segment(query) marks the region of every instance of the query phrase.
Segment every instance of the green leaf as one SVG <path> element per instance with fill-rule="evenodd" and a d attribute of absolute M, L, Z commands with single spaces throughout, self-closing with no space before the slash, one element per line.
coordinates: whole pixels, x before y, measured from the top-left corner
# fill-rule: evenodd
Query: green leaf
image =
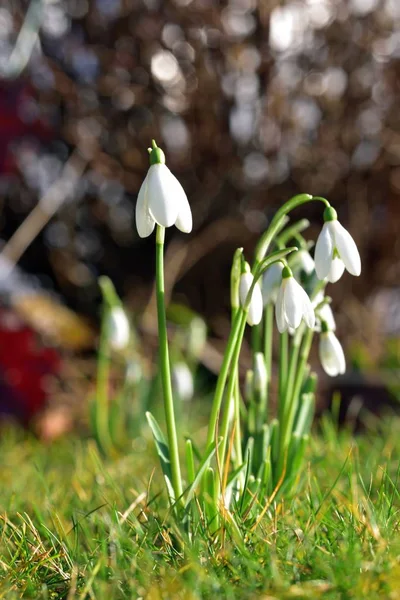
<path fill-rule="evenodd" d="M 146 412 L 146 417 L 149 425 L 152 432 L 164 476 L 169 496 L 174 499 L 171 468 L 169 448 L 163 433 L 156 420 L 150 412 Z"/>
<path fill-rule="evenodd" d="M 200 482 L 202 477 L 208 466 L 210 461 L 216 450 L 216 446 L 215 442 L 213 442 L 205 456 L 201 462 L 195 478 L 193 482 L 190 486 L 187 491 L 187 495 L 185 504 L 185 508 L 187 508 L 194 496 L 195 491 Z M 218 443 L 219 444 L 221 440 L 219 440 Z"/>

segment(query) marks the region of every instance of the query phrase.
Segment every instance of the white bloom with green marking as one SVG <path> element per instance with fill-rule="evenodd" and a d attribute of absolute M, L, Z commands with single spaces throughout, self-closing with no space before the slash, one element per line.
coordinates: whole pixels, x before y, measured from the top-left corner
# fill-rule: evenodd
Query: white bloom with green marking
<path fill-rule="evenodd" d="M 282 274 L 283 266 L 281 262 L 276 262 L 266 269 L 263 275 L 262 284 L 262 294 L 264 306 L 270 303 L 275 303 L 277 299 L 278 294 L 280 285 L 282 280 Z"/>
<path fill-rule="evenodd" d="M 282 282 L 280 287 L 276 304 L 276 321 L 279 332 L 282 333 L 290 328 L 297 329 L 303 319 L 308 327 L 314 328 L 315 322 L 315 314 L 310 299 L 302 287 L 294 278 L 291 270 L 286 266 L 282 273 Z"/>
<path fill-rule="evenodd" d="M 359 253 L 356 245 L 350 233 L 341 225 L 337 219 L 337 213 L 332 207 L 328 207 L 325 211 L 324 216 L 325 222 L 317 241 L 314 255 L 316 274 L 321 281 L 326 278 L 332 283 L 338 281 L 342 275 L 345 269 L 351 274 L 355 276 L 359 276 L 361 272 L 361 262 Z"/>
<path fill-rule="evenodd" d="M 153 147 L 150 153 L 150 161 L 151 165 L 139 191 L 136 207 L 136 225 L 139 236 L 143 238 L 148 237 L 153 231 L 156 224 L 166 228 L 174 225 L 184 233 L 190 233 L 192 229 L 192 216 L 187 197 L 180 183 L 165 164 L 164 152 L 153 143 Z"/>

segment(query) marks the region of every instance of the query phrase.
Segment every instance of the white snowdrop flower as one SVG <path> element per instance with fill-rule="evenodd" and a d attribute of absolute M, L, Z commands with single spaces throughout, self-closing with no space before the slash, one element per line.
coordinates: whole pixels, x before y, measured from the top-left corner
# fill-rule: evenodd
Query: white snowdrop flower
<path fill-rule="evenodd" d="M 115 306 L 110 309 L 108 320 L 109 341 L 113 350 L 122 350 L 126 348 L 129 342 L 130 336 L 130 325 L 124 309 L 119 306 Z"/>
<path fill-rule="evenodd" d="M 162 150 L 154 142 L 150 154 L 150 161 L 151 165 L 139 191 L 136 207 L 136 225 L 139 236 L 143 238 L 149 236 L 153 231 L 156 224 L 166 228 L 174 225 L 184 233 L 190 233 L 192 229 L 192 216 L 187 197 L 181 185 L 165 164 L 165 156 Z"/>
<path fill-rule="evenodd" d="M 297 261 L 296 265 L 308 275 L 310 275 L 315 269 L 315 263 L 309 252 L 305 249 L 301 249 L 296 253 L 295 257 Z"/>
<path fill-rule="evenodd" d="M 263 302 L 264 306 L 270 303 L 275 303 L 278 295 L 279 287 L 281 283 L 283 266 L 281 262 L 277 262 L 273 264 L 264 272 L 262 282 L 262 292 Z"/>
<path fill-rule="evenodd" d="M 192 399 L 194 394 L 194 385 L 192 373 L 188 366 L 185 362 L 177 362 L 172 369 L 172 382 L 174 390 L 181 400 L 188 401 Z"/>
<path fill-rule="evenodd" d="M 327 278 L 332 283 L 336 282 L 341 276 L 346 268 L 349 273 L 355 276 L 359 276 L 361 272 L 361 262 L 359 253 L 356 245 L 352 237 L 346 229 L 341 225 L 337 219 L 337 212 L 331 207 L 327 207 L 324 212 L 324 224 L 316 244 L 315 255 L 315 267 L 317 275 L 320 280 Z"/>
<path fill-rule="evenodd" d="M 258 280 L 254 287 L 247 314 L 247 321 L 250 326 L 257 325 L 261 322 L 263 310 L 263 303 L 261 289 Z M 247 262 L 245 265 L 246 271 L 241 275 L 239 287 L 239 298 L 243 308 L 245 305 L 246 299 L 254 280 L 253 275 L 251 274 L 249 266 Z"/>
<path fill-rule="evenodd" d="M 324 291 L 319 291 L 312 302 L 314 309 L 316 309 L 317 324 L 316 325 L 316 331 L 321 331 L 321 321 L 325 321 L 327 325 L 329 330 L 336 331 L 336 322 L 330 304 L 326 302 L 320 306 L 317 310 L 317 308 L 324 300 Z"/>
<path fill-rule="evenodd" d="M 279 332 L 282 333 L 289 328 L 297 329 L 303 318 L 308 327 L 314 328 L 315 322 L 315 314 L 310 299 L 302 287 L 294 278 L 292 272 L 289 267 L 284 267 L 282 274 L 282 282 L 280 287 L 276 304 L 276 321 Z"/>
<path fill-rule="evenodd" d="M 255 352 L 253 359 L 253 370 L 254 374 L 253 379 L 253 387 L 256 392 L 262 393 L 266 390 L 268 383 L 268 378 L 264 354 L 260 352 Z"/>
<path fill-rule="evenodd" d="M 320 336 L 319 349 L 319 357 L 323 368 L 327 375 L 334 377 L 340 374 L 344 374 L 346 369 L 346 363 L 343 349 L 338 339 L 333 331 L 329 331 L 325 323 L 323 323 L 323 329 Z"/>

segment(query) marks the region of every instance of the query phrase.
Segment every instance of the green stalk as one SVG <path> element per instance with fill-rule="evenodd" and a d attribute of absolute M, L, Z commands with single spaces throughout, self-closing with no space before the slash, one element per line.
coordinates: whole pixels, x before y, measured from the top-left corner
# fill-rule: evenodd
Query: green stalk
<path fill-rule="evenodd" d="M 289 364 L 288 368 L 286 389 L 285 398 L 285 402 L 287 405 L 291 402 L 293 395 L 293 391 L 297 369 L 298 360 L 300 349 L 301 344 L 303 337 L 305 329 L 304 323 L 302 323 L 294 335 L 291 347 Z M 282 415 L 286 412 L 284 408 Z"/>
<path fill-rule="evenodd" d="M 226 382 L 228 375 L 231 362 L 240 330 L 242 326 L 242 321 L 247 319 L 243 310 L 239 309 L 236 314 L 234 319 L 228 340 L 216 386 L 211 412 L 207 437 L 207 448 L 211 445 L 214 440 L 218 418 L 218 416 L 222 401 Z"/>
<path fill-rule="evenodd" d="M 286 392 L 287 379 L 288 367 L 288 355 L 289 335 L 287 331 L 280 334 L 279 351 L 279 395 L 278 393 L 279 401 L 279 408 L 284 403 Z"/>
<path fill-rule="evenodd" d="M 273 335 L 273 327 L 274 307 L 273 303 L 268 303 L 265 308 L 264 321 L 264 353 L 266 365 L 268 381 L 269 385 L 272 379 L 272 357 Z"/>
<path fill-rule="evenodd" d="M 292 397 L 287 399 L 286 410 L 283 418 L 281 434 L 281 444 L 280 459 L 283 460 L 283 456 L 288 446 L 298 405 L 301 388 L 304 378 L 314 333 L 312 329 L 307 328 L 304 337 L 302 345 L 294 384 Z"/>
<path fill-rule="evenodd" d="M 286 215 L 292 210 L 300 206 L 301 205 L 314 200 L 323 202 L 327 207 L 331 206 L 325 198 L 313 196 L 309 194 L 301 194 L 296 196 L 295 196 L 282 205 L 273 218 L 267 230 L 261 237 L 256 247 L 255 254 L 255 268 L 264 257 L 273 239 L 284 225 Z"/>
<path fill-rule="evenodd" d="M 168 442 L 171 466 L 172 485 L 174 490 L 176 501 L 180 498 L 183 492 L 182 485 L 176 429 L 170 369 L 166 316 L 165 304 L 164 271 L 164 247 L 165 231 L 164 227 L 157 225 L 156 246 L 156 287 L 159 343 L 159 351 L 160 367 L 167 431 Z"/>
<path fill-rule="evenodd" d="M 226 396 L 226 403 L 222 421 L 221 431 L 222 441 L 219 448 L 220 465 L 224 465 L 227 440 L 229 433 L 229 420 L 230 406 L 232 401 L 235 401 L 235 390 L 237 382 L 239 357 L 244 333 L 246 325 L 246 318 L 247 314 L 243 310 L 241 325 L 235 346 L 231 366 L 231 372 L 228 381 Z M 236 406 L 237 402 L 235 402 L 235 419 L 236 421 L 235 428 L 240 430 L 240 406 Z"/>
<path fill-rule="evenodd" d="M 101 331 L 99 345 L 97 367 L 96 396 L 96 411 L 95 416 L 96 430 L 96 434 L 100 448 L 105 454 L 109 454 L 113 446 L 110 433 L 109 424 L 109 382 L 110 360 L 109 333 L 109 310 L 108 306 L 104 305 L 102 315 Z"/>

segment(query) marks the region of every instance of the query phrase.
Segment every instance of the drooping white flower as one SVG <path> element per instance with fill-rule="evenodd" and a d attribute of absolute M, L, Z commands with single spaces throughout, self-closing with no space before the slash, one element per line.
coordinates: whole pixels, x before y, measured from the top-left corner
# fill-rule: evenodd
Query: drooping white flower
<path fill-rule="evenodd" d="M 122 350 L 127 347 L 130 337 L 130 327 L 128 319 L 123 308 L 119 306 L 115 306 L 110 309 L 108 320 L 109 341 L 113 350 Z"/>
<path fill-rule="evenodd" d="M 346 363 L 343 349 L 338 339 L 333 331 L 325 330 L 320 334 L 319 351 L 319 355 L 322 367 L 329 376 L 334 377 L 340 374 L 344 374 L 346 369 Z M 328 329 L 325 326 L 324 329 Z"/>
<path fill-rule="evenodd" d="M 257 325 L 261 322 L 263 310 L 263 302 L 261 288 L 258 281 L 257 281 L 253 289 L 247 315 L 247 321 L 250 326 Z M 247 271 L 241 274 L 239 289 L 239 300 L 243 308 L 245 305 L 246 299 L 254 280 L 253 275 L 251 274 L 249 266 L 246 264 Z"/>
<path fill-rule="evenodd" d="M 312 302 L 314 309 L 316 309 L 316 331 L 321 331 L 321 321 L 325 321 L 330 331 L 336 331 L 336 323 L 331 306 L 327 301 L 317 309 L 317 307 L 324 301 L 324 291 L 319 291 Z"/>
<path fill-rule="evenodd" d="M 356 245 L 352 237 L 346 229 L 341 225 L 337 219 L 337 212 L 331 207 L 326 207 L 324 214 L 324 218 L 325 222 L 317 241 L 315 252 L 315 267 L 318 278 L 322 280 L 326 278 L 333 283 L 337 281 L 341 276 L 346 268 L 349 273 L 355 276 L 359 276 L 361 272 L 361 262 L 359 253 Z"/>
<path fill-rule="evenodd" d="M 315 263 L 308 250 L 303 248 L 296 253 L 295 258 L 297 259 L 296 263 L 298 267 L 308 275 L 310 275 L 315 269 Z"/>
<path fill-rule="evenodd" d="M 282 273 L 282 282 L 280 287 L 276 304 L 276 321 L 279 332 L 282 333 L 289 328 L 297 329 L 303 318 L 308 327 L 313 328 L 315 324 L 315 314 L 310 299 L 302 287 L 294 278 L 290 269 L 285 267 Z"/>
<path fill-rule="evenodd" d="M 274 263 L 264 272 L 262 280 L 262 292 L 263 302 L 264 306 L 270 303 L 275 303 L 277 298 L 282 278 L 282 274 L 283 266 L 281 262 Z"/>
<path fill-rule="evenodd" d="M 136 224 L 139 236 L 143 238 L 149 236 L 153 231 L 156 224 L 166 228 L 174 225 L 186 234 L 192 230 L 192 216 L 187 197 L 181 185 L 165 164 L 165 157 L 163 152 L 153 141 L 153 147 L 150 153 L 150 161 L 151 165 L 139 191 L 136 207 Z"/>
<path fill-rule="evenodd" d="M 173 388 L 181 400 L 186 401 L 191 400 L 194 394 L 194 385 L 192 373 L 188 366 L 185 362 L 177 362 L 172 369 L 172 382 Z"/>

